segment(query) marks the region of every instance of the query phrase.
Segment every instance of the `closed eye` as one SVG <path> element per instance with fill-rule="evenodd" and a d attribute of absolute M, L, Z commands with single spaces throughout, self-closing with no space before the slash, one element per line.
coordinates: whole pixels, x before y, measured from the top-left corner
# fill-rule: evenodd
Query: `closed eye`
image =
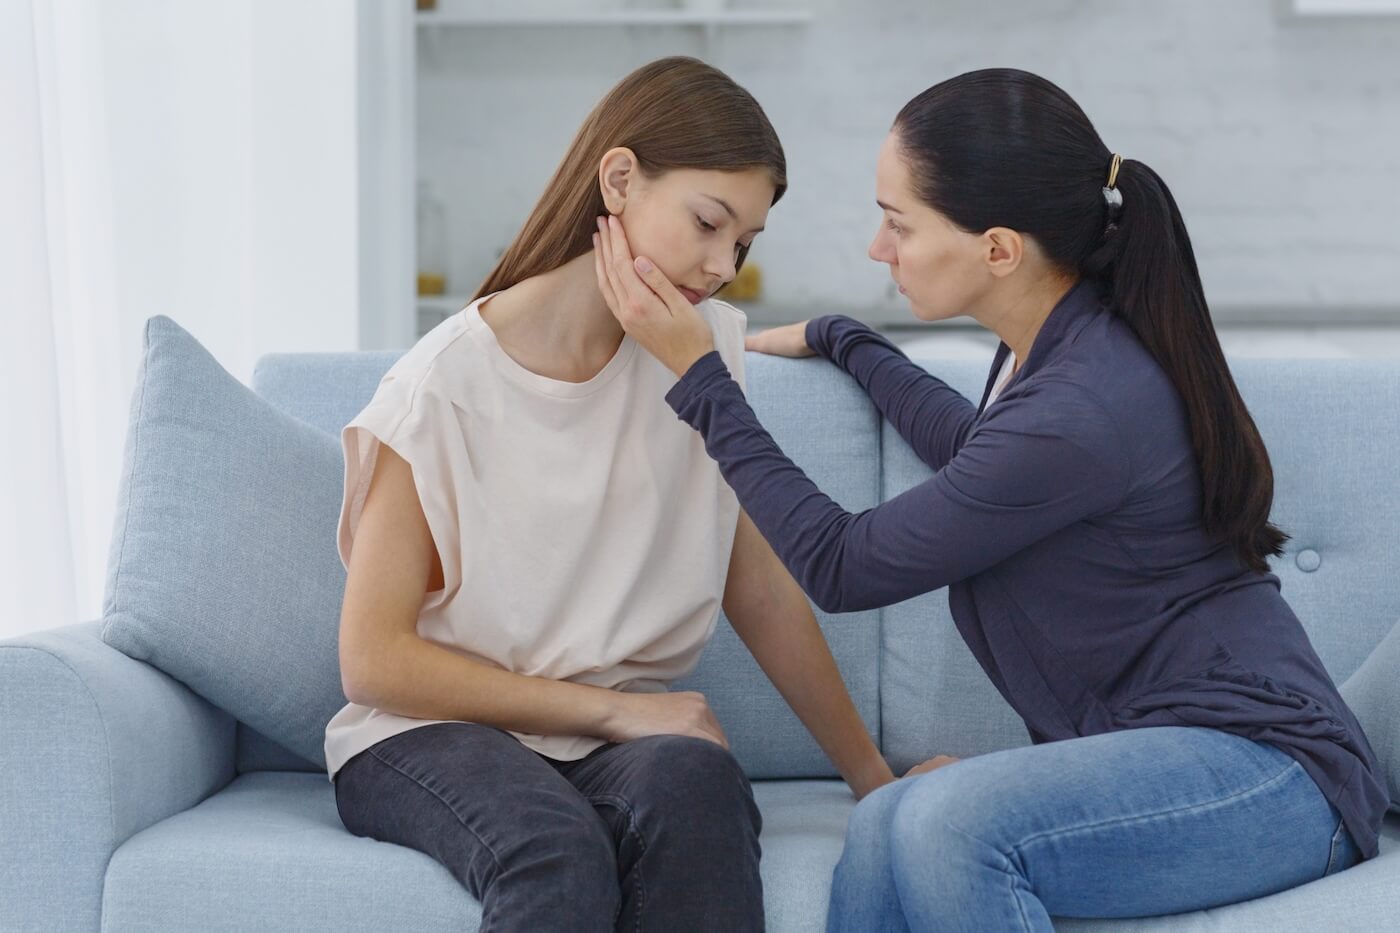
<path fill-rule="evenodd" d="M 702 218 L 697 215 L 696 220 L 700 227 L 708 232 L 714 232 L 717 228 L 707 222 Z"/>

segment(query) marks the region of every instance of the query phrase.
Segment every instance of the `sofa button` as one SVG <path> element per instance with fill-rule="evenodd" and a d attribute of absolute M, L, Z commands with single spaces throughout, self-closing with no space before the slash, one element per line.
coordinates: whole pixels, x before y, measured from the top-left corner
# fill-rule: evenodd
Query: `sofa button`
<path fill-rule="evenodd" d="M 1320 567 L 1321 559 L 1317 551 L 1310 549 L 1306 549 L 1299 551 L 1296 557 L 1296 565 L 1302 571 L 1308 573 L 1314 572 Z"/>

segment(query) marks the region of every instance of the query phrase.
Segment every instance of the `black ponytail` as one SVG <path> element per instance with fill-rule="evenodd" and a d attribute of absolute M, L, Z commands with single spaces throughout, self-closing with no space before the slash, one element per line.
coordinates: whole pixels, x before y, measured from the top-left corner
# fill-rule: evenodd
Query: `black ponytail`
<path fill-rule="evenodd" d="M 1170 378 L 1184 402 L 1202 482 L 1202 519 L 1205 529 L 1228 543 L 1249 568 L 1267 572 L 1269 557 L 1280 555 L 1287 536 L 1269 521 L 1273 495 L 1273 473 L 1265 445 L 1231 375 L 1213 325 L 1184 221 L 1164 181 L 1144 163 L 1125 159 L 1115 181 L 1123 203 L 1112 215 L 1103 194 L 1113 156 L 1078 105 L 1062 90 L 1043 78 L 1015 69 L 989 69 L 965 74 L 930 88 L 904 106 L 893 127 L 915 175 L 919 195 L 930 206 L 970 233 L 1004 225 L 1034 239 L 1055 264 L 1068 273 L 1097 280 L 1111 299 L 1111 305 Z"/>

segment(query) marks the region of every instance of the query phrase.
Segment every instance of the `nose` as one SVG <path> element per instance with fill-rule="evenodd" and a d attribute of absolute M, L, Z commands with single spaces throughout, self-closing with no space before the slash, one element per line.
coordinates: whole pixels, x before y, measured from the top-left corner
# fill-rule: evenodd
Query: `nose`
<path fill-rule="evenodd" d="M 889 239 L 883 224 L 871 242 L 868 251 L 868 255 L 872 260 L 893 265 L 895 256 L 893 251 L 890 247 Z"/>
<path fill-rule="evenodd" d="M 737 250 L 726 253 L 722 247 L 709 253 L 703 270 L 706 275 L 718 277 L 721 286 L 730 282 L 736 277 Z"/>

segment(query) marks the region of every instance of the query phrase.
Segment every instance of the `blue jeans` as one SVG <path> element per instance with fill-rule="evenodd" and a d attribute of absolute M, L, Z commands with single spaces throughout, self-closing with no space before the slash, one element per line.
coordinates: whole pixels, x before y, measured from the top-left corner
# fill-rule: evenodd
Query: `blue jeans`
<path fill-rule="evenodd" d="M 862 801 L 853 812 L 831 893 L 827 931 L 1051 931 L 1051 917 L 1141 917 L 1197 910 L 1272 894 L 1352 866 L 1360 856 L 1338 815 L 1300 764 L 1275 747 L 1213 729 L 1172 727 L 1136 729 L 987 754 L 882 787 Z"/>
<path fill-rule="evenodd" d="M 749 783 L 734 757 L 719 745 L 696 738 L 664 734 L 599 748 L 581 760 L 561 762 L 533 753 L 507 732 L 480 725 L 455 722 L 422 726 L 383 740 L 350 760 L 336 775 L 336 800 L 341 819 L 351 833 L 418 849 L 442 863 L 482 904 L 482 933 L 506 931 L 723 931 L 729 933 L 763 930 L 764 919 L 759 864 L 760 817 Z"/>

